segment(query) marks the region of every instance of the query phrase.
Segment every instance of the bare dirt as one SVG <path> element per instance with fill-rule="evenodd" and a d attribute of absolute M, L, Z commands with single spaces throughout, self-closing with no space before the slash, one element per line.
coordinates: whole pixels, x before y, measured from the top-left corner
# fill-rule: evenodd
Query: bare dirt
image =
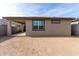
<path fill-rule="evenodd" d="M 14 56 L 66 56 L 79 55 L 79 37 L 3 37 L 1 38 L 0 39 L 0 55 L 9 56 L 7 55 Z"/>

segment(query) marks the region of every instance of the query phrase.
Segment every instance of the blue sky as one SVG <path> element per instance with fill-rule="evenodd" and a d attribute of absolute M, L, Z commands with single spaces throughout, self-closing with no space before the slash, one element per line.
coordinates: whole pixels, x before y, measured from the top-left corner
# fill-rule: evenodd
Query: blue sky
<path fill-rule="evenodd" d="M 17 3 L 13 4 L 1 4 L 0 7 L 1 8 L 0 13 L 0 17 L 5 16 L 51 16 L 49 17 L 54 16 L 60 17 L 59 16 L 63 17 L 61 16 L 66 17 L 79 17 L 79 4 L 77 3 L 31 3 L 33 4 L 27 3 Z"/>

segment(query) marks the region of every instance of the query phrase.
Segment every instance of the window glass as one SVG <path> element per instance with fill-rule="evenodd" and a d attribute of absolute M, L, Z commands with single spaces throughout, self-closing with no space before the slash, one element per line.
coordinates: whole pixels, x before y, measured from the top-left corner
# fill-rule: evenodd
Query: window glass
<path fill-rule="evenodd" d="M 39 21 L 39 26 L 43 26 L 44 25 L 44 21 Z"/>
<path fill-rule="evenodd" d="M 44 26 L 39 26 L 40 31 L 41 30 L 44 29 Z"/>
<path fill-rule="evenodd" d="M 33 26 L 33 30 L 38 30 L 38 26 Z"/>
<path fill-rule="evenodd" d="M 33 21 L 33 25 L 38 25 L 38 21 Z"/>
<path fill-rule="evenodd" d="M 33 20 L 32 29 L 35 30 L 44 30 L 45 28 L 44 20 Z"/>

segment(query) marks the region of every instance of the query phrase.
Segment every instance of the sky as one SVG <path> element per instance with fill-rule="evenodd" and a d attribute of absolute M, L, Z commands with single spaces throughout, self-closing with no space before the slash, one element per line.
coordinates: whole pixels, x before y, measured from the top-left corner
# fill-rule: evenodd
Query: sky
<path fill-rule="evenodd" d="M 40 16 L 44 17 L 42 16 L 53 17 L 79 17 L 79 4 L 77 3 L 16 3 L 10 4 L 6 3 L 8 4 L 0 4 L 0 18 L 4 16 L 25 16 L 23 17 L 28 16 L 33 16 L 31 17 L 36 16 Z"/>

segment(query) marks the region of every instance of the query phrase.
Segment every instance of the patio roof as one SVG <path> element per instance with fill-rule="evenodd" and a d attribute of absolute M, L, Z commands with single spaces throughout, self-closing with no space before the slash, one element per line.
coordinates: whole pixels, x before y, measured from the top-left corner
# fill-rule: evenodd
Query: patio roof
<path fill-rule="evenodd" d="M 4 17 L 2 18 L 9 19 L 20 19 L 18 18 L 23 19 L 39 19 L 37 18 L 42 19 L 48 19 L 55 18 L 60 19 L 71 20 L 76 19 L 72 17 Z"/>
<path fill-rule="evenodd" d="M 11 20 L 14 21 L 22 23 L 25 23 L 26 18 L 27 20 L 40 19 L 50 20 L 51 19 L 55 19 L 68 20 L 74 20 L 76 18 L 68 17 L 3 17 L 3 19 Z"/>

